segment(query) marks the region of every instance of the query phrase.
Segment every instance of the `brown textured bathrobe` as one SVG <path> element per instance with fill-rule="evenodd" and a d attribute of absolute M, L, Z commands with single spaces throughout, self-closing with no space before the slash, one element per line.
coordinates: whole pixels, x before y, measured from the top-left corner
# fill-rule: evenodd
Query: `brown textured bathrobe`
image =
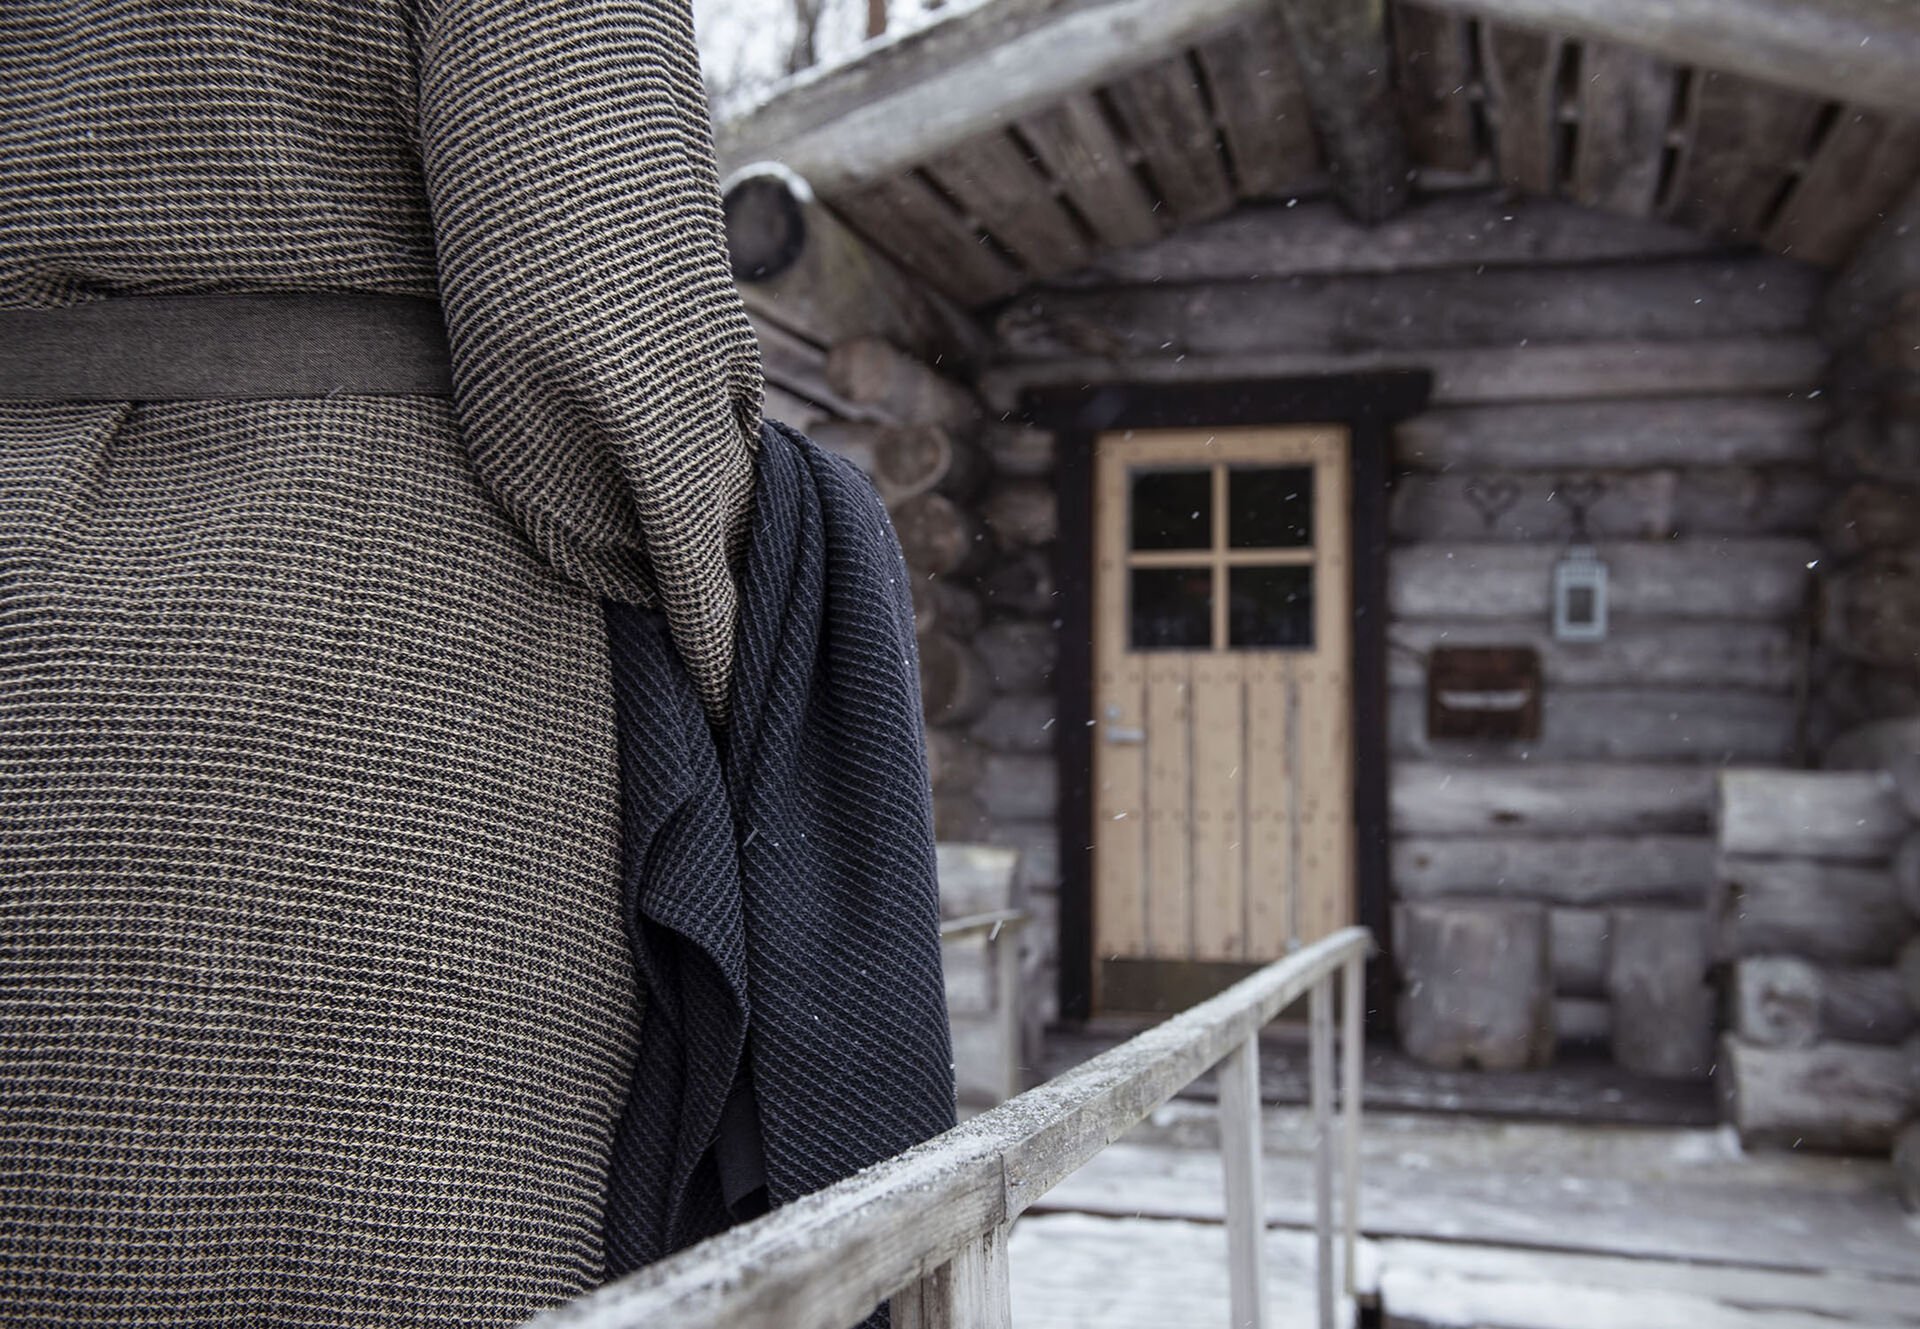
<path fill-rule="evenodd" d="M 441 296 L 454 346 L 456 397 L 94 405 L 0 402 L 0 1324 L 475 1324 L 510 1322 L 598 1281 L 607 1152 L 633 1063 L 638 1007 L 617 905 L 617 766 L 601 596 L 662 603 L 710 714 L 723 711 L 735 601 L 726 561 L 744 526 L 759 408 L 757 354 L 726 270 L 709 133 L 685 0 L 217 0 L 163 4 L 10 0 L 0 8 L 0 306 L 22 307 L 155 292 L 352 291 Z"/>

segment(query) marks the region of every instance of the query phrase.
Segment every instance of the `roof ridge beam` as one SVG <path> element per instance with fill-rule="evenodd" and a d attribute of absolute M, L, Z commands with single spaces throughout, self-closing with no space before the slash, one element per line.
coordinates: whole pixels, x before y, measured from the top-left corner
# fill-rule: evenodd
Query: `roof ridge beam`
<path fill-rule="evenodd" d="M 827 196 L 917 166 L 931 156 L 1087 88 L 1103 84 L 1266 11 L 1273 0 L 987 0 L 868 49 L 848 62 L 802 74 L 757 105 L 718 124 L 715 135 L 723 172 L 762 158 L 781 161 Z"/>

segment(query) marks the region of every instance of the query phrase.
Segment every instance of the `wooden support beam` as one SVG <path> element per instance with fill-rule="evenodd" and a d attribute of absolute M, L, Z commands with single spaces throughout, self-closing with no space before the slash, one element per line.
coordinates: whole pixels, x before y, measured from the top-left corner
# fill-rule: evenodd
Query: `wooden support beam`
<path fill-rule="evenodd" d="M 1161 54 L 1192 46 L 1263 11 L 1273 0 L 991 0 L 956 8 L 950 15 L 881 45 L 848 64 L 801 75 L 775 90 L 768 99 L 716 126 L 716 146 L 724 170 L 761 158 L 778 159 L 808 178 L 825 197 L 908 169 L 948 148 L 1138 69 Z"/>
<path fill-rule="evenodd" d="M 1897 0 L 1425 0 L 1432 6 L 1582 38 L 1617 42 L 1655 52 L 1670 61 L 1735 73 L 1823 97 L 1904 113 L 1920 112 L 1920 83 L 1912 73 L 1920 64 L 1920 8 Z"/>
<path fill-rule="evenodd" d="M 1290 40 L 1336 198 L 1356 219 L 1372 224 L 1395 214 L 1408 200 L 1409 154 L 1400 123 L 1390 77 L 1392 63 L 1384 30 L 1385 0 L 1276 0 Z"/>
<path fill-rule="evenodd" d="M 824 345 L 863 335 L 879 336 L 921 355 L 952 354 L 971 360 L 982 350 L 983 333 L 969 316 L 913 278 L 850 229 L 816 199 L 806 181 L 782 167 L 765 162 L 736 173 L 723 188 L 727 241 L 735 280 L 750 311 Z"/>
<path fill-rule="evenodd" d="M 1821 297 L 1820 274 L 1802 265 L 1758 255 L 1731 259 L 1678 259 L 1655 264 L 1476 269 L 1253 281 L 1109 288 L 1035 289 L 1011 302 L 996 322 L 1004 355 L 1030 359 L 1086 354 L 1175 358 L 1249 353 L 1258 350 L 1311 352 L 1335 345 L 1353 350 L 1408 350 L 1430 346 L 1498 346 L 1641 338 L 1650 342 L 1802 331 Z"/>
<path fill-rule="evenodd" d="M 1675 341 L 1590 341 L 1481 347 L 1433 346 L 1395 350 L 1244 351 L 1218 355 L 1088 355 L 996 365 L 978 380 L 989 402 L 1002 411 L 1018 409 L 1023 390 L 1051 386 L 1224 381 L 1365 372 L 1419 366 L 1434 373 L 1433 405 L 1570 401 L 1594 402 L 1609 398 L 1696 397 L 1723 394 L 1800 394 L 1824 385 L 1829 353 L 1819 341 L 1807 336 L 1742 337 Z"/>

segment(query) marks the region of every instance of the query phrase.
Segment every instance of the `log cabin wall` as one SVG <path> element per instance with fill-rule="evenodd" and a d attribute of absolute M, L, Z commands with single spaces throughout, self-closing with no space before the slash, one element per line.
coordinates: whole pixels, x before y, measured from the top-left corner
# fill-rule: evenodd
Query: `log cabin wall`
<path fill-rule="evenodd" d="M 1911 426 L 1913 302 L 1880 298 L 1920 287 L 1908 221 L 1890 215 L 1920 163 L 1912 67 L 1920 32 L 1903 10 L 1748 0 L 1727 7 L 1604 7 L 1539 0 L 1431 0 L 1362 7 L 1309 0 L 994 0 L 878 47 L 831 77 L 807 77 L 719 132 L 727 168 L 775 158 L 818 190 L 823 257 L 758 300 L 776 416 L 819 421 L 834 445 L 870 463 L 904 457 L 882 483 L 915 567 L 942 832 L 1022 842 L 1042 916 L 1036 961 L 1052 956 L 1049 756 L 1033 737 L 1048 713 L 1050 465 L 1044 440 L 999 428 L 1026 385 L 1296 377 L 1401 365 L 1433 371 L 1436 410 L 1401 431 L 1392 583 L 1394 872 L 1410 928 L 1545 954 L 1556 1033 L 1609 1043 L 1630 1065 L 1692 1073 L 1708 1019 L 1668 1020 L 1698 989 L 1661 984 L 1700 965 L 1713 770 L 1721 763 L 1796 764 L 1858 722 L 1920 711 L 1912 667 Z M 1533 646 L 1544 665 L 1543 730 L 1526 746 L 1438 742 L 1424 731 L 1423 683 L 1435 647 L 1475 643 Z M 1570 533 L 1568 493 L 1599 482 L 1590 522 L 1612 572 L 1614 633 L 1587 647 L 1547 639 L 1547 577 Z M 830 352 L 857 332 L 878 333 L 985 399 L 979 423 L 954 425 L 951 392 L 858 390 Z M 1859 253 L 1840 284 L 1878 312 L 1822 320 L 1827 346 L 1808 334 L 1821 274 L 1755 251 L 1831 266 Z M 1830 393 L 1820 395 L 1829 349 L 1841 352 Z M 911 443 L 884 430 L 936 428 Z"/>
<path fill-rule="evenodd" d="M 1832 284 L 1823 303 L 1820 329 L 1832 353 L 1834 418 L 1822 453 L 1837 492 L 1823 527 L 1821 642 L 1815 692 L 1820 737 L 1835 765 L 1872 765 L 1893 751 L 1920 751 L 1920 526 L 1913 515 L 1920 510 L 1920 192 L 1918 185 L 1866 238 Z"/>
<path fill-rule="evenodd" d="M 1627 1063 L 1658 1074 L 1705 1076 L 1712 1058 L 1713 1008 L 1700 984 L 1704 959 L 1673 954 L 1676 934 L 1699 939 L 1715 861 L 1710 822 L 1714 770 L 1728 762 L 1791 766 L 1802 759 L 1810 590 L 1829 485 L 1820 468 L 1822 350 L 1809 334 L 1824 276 L 1793 261 L 1724 248 L 1690 231 L 1481 193 L 1431 199 L 1376 230 L 1355 228 L 1323 202 L 1248 208 L 1144 248 L 1106 256 L 1068 279 L 1028 289 L 997 314 L 998 360 L 982 386 L 1003 407 L 1025 385 L 1102 379 L 1187 382 L 1387 365 L 1435 371 L 1435 407 L 1397 431 L 1389 570 L 1389 754 L 1393 820 L 1392 882 L 1403 932 L 1479 935 L 1492 951 L 1533 943 L 1547 954 L 1553 1029 L 1498 1048 L 1458 1037 L 1447 1017 L 1403 1024 L 1432 1059 L 1522 1065 L 1558 1039 L 1613 1046 Z M 1539 736 L 1526 742 L 1448 742 L 1427 733 L 1427 662 L 1437 646 L 1518 645 L 1538 652 L 1545 687 Z M 1591 487 L 1587 525 L 1611 571 L 1611 630 L 1601 643 L 1556 643 L 1551 626 L 1551 571 L 1575 533 L 1568 492 Z M 1642 1000 L 1648 968 L 1693 972 L 1692 1029 L 1675 1028 L 1675 1008 Z M 1534 983 L 1524 966 L 1507 966 L 1498 982 Z M 1516 990 L 1512 1001 L 1532 1009 L 1544 993 Z"/>

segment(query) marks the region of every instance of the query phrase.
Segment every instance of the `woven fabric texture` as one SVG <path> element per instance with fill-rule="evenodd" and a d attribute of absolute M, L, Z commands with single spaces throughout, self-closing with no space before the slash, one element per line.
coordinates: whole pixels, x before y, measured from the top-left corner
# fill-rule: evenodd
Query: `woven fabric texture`
<path fill-rule="evenodd" d="M 637 985 L 620 915 L 618 763 L 601 596 L 661 605 L 708 714 L 724 712 L 734 610 L 728 559 L 744 534 L 758 412 L 756 352 L 726 272 L 707 129 L 684 0 L 578 5 L 513 0 L 94 3 L 18 0 L 0 7 L 0 304 L 18 308 L 153 293 L 342 290 L 444 297 L 456 359 L 456 398 L 0 406 L 0 1323 L 126 1325 L 508 1324 L 600 1281 L 606 1174 L 640 1039 Z"/>
<path fill-rule="evenodd" d="M 731 726 L 716 744 L 658 615 L 618 604 L 608 610 L 623 778 L 625 901 L 651 998 L 633 1097 L 619 1127 L 606 1237 L 611 1271 L 620 1273 L 708 1235 L 728 1222 L 711 1145 L 722 1106 L 744 1067 L 758 1110 L 767 1194 L 777 1206 L 918 1143 L 954 1124 L 954 1086 L 938 936 L 938 890 L 908 572 L 873 485 L 848 463 L 771 422 L 764 431 L 757 495 L 743 576 L 743 607 Z"/>
<path fill-rule="evenodd" d="M 122 294 L 334 290 L 439 296 L 449 325 L 462 436 L 477 472 L 552 564 L 606 596 L 662 604 L 710 713 L 723 715 L 736 601 L 727 565 L 743 534 L 761 400 L 757 345 L 730 277 L 710 131 L 687 0 L 307 0 L 204 0 L 165 6 L 73 0 L 11 0 L 0 14 L 0 302 L 20 308 Z"/>

